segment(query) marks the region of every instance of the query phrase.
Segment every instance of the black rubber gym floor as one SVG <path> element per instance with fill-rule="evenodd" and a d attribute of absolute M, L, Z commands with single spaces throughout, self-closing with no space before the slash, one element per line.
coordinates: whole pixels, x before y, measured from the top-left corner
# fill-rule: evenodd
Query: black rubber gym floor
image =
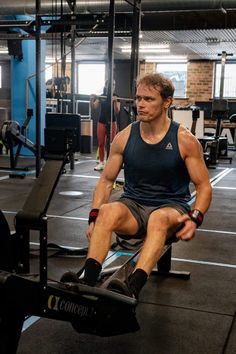
<path fill-rule="evenodd" d="M 183 280 L 151 275 L 141 294 L 136 316 L 141 327 L 140 331 L 120 336 L 104 338 L 91 335 L 79 334 L 73 329 L 70 323 L 31 317 L 25 323 L 18 349 L 18 354 L 56 354 L 89 353 L 108 354 L 112 353 L 137 354 L 236 354 L 236 219 L 235 215 L 236 195 L 236 160 L 235 155 L 232 165 L 224 161 L 214 169 L 209 169 L 213 187 L 213 201 L 203 224 L 192 241 L 187 243 L 179 242 L 173 246 L 173 269 L 191 271 L 190 280 Z M 91 206 L 92 192 L 100 173 L 93 170 L 95 163 L 94 156 L 79 155 L 74 170 L 68 169 L 61 177 L 48 211 L 48 223 L 49 227 L 48 242 L 67 247 L 87 248 L 85 233 L 87 218 Z M 15 214 L 22 206 L 34 182 L 34 173 L 28 173 L 24 179 L 9 178 L 8 171 L 1 170 L 0 175 L 0 205 L 12 229 Z M 49 250 L 49 278 L 59 280 L 61 275 L 68 270 L 78 270 L 85 257 L 58 257 L 53 250 Z M 31 239 L 32 255 L 32 271 L 38 271 L 38 234 L 33 232 Z M 114 197 L 120 193 L 119 186 L 113 192 Z M 0 166 L 4 166 L 3 158 L 0 156 Z"/>

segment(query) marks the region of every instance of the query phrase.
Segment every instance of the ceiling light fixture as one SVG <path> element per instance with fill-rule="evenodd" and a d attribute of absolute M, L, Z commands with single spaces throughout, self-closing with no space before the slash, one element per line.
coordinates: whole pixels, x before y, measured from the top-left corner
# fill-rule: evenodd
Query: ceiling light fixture
<path fill-rule="evenodd" d="M 208 46 L 213 45 L 215 45 L 220 44 L 221 40 L 219 38 L 215 37 L 206 37 L 205 39 Z"/>
<path fill-rule="evenodd" d="M 146 59 L 145 62 L 148 63 L 187 63 L 187 59 L 151 59 L 153 60 L 149 59 Z"/>
<path fill-rule="evenodd" d="M 147 56 L 145 59 L 146 62 L 178 62 L 185 63 L 187 62 L 187 58 L 186 56 L 176 55 L 172 55 L 168 56 Z"/>
<path fill-rule="evenodd" d="M 160 49 L 156 48 L 139 48 L 139 53 L 169 53 L 170 51 L 170 49 L 166 48 L 161 48 L 163 49 L 159 48 Z M 122 49 L 122 52 L 125 53 L 131 53 L 131 48 L 127 49 Z"/>
<path fill-rule="evenodd" d="M 167 44 L 141 44 L 140 43 L 139 50 L 142 49 L 169 49 L 169 45 Z M 123 49 L 127 49 L 131 50 L 131 45 L 124 45 L 119 48 Z"/>
<path fill-rule="evenodd" d="M 187 60 L 187 56 L 181 55 L 169 55 L 167 56 L 145 56 L 147 57 L 144 59 L 149 59 L 147 60 L 152 59 L 183 59 Z"/>

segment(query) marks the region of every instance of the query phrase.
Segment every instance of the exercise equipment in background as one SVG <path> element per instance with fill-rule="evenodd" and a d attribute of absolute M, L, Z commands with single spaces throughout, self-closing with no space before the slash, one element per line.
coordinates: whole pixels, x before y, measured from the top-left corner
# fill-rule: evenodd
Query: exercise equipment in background
<path fill-rule="evenodd" d="M 212 118 L 216 120 L 216 130 L 214 136 L 209 136 L 205 135 L 203 138 L 199 139 L 202 145 L 206 159 L 207 166 L 215 165 L 221 160 L 227 160 L 231 165 L 232 161 L 232 157 L 228 157 L 228 141 L 227 137 L 221 136 L 221 124 L 222 120 L 228 118 L 228 101 L 224 99 L 214 99 L 212 103 Z"/>
<path fill-rule="evenodd" d="M 4 169 L 17 170 L 18 161 L 20 156 L 22 147 L 24 147 L 31 151 L 35 155 L 36 151 L 34 143 L 27 138 L 27 128 L 33 115 L 33 110 L 28 108 L 27 112 L 27 116 L 21 127 L 18 122 L 13 120 L 5 120 L 0 128 L 0 139 L 8 152 L 9 150 L 10 164 L 10 168 L 3 167 Z"/>

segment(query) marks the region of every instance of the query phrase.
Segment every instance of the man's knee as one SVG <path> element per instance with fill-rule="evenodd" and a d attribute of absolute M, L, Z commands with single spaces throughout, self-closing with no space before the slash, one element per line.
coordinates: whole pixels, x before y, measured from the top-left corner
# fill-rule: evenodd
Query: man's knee
<path fill-rule="evenodd" d="M 108 203 L 104 204 L 102 204 L 99 209 L 99 218 L 104 218 L 105 215 L 107 215 L 107 217 L 110 209 L 110 204 Z"/>
<path fill-rule="evenodd" d="M 168 230 L 177 224 L 177 219 L 179 215 L 178 211 L 174 209 L 166 207 L 165 208 L 161 208 L 156 210 L 150 215 L 148 223 L 150 225 L 154 225 L 158 228 L 164 228 L 167 230 Z"/>
<path fill-rule="evenodd" d="M 98 216 L 97 221 L 97 222 L 102 224 L 105 227 L 113 228 L 116 224 L 119 217 L 119 216 L 112 203 L 108 203 L 101 205 Z"/>
<path fill-rule="evenodd" d="M 122 227 L 120 226 L 125 224 L 128 217 L 127 212 L 127 208 L 121 203 L 117 202 L 113 202 L 111 203 L 107 203 L 102 205 L 99 210 L 99 213 L 97 221 L 103 225 L 105 227 L 107 227 L 113 230 L 118 230 Z"/>
<path fill-rule="evenodd" d="M 164 209 L 166 208 L 161 208 L 152 212 L 149 218 L 149 223 L 161 224 L 166 225 L 169 223 L 169 216 L 167 210 Z"/>

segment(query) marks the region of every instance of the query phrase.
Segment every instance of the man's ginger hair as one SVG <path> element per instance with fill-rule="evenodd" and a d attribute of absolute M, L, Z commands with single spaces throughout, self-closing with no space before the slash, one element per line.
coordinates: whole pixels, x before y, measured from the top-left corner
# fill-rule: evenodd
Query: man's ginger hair
<path fill-rule="evenodd" d="M 146 74 L 146 75 L 139 78 L 137 82 L 137 87 L 140 85 L 144 85 L 146 86 L 155 88 L 160 87 L 161 89 L 160 94 L 163 99 L 165 99 L 169 97 L 173 97 L 175 89 L 175 88 L 171 80 L 163 75 L 164 74 L 157 73 L 153 73 L 151 74 Z"/>

